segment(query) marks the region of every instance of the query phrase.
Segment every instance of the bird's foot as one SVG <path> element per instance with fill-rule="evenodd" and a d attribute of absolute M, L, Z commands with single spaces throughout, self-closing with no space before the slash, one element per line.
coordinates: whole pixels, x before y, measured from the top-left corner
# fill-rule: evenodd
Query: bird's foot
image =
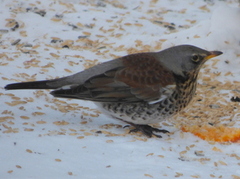
<path fill-rule="evenodd" d="M 161 129 L 150 127 L 152 126 L 146 125 L 138 125 L 134 124 L 133 127 L 134 125 L 135 129 L 130 130 L 130 133 L 135 132 L 139 132 L 139 131 L 141 132 L 148 137 L 157 136 L 155 137 L 162 138 L 162 136 L 154 133 L 155 132 L 165 133 L 169 133 L 169 131 Z"/>

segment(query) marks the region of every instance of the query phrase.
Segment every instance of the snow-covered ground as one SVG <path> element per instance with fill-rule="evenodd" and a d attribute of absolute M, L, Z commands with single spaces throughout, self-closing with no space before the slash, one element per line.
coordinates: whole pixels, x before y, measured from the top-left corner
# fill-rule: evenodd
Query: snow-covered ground
<path fill-rule="evenodd" d="M 209 178 L 240 179 L 240 158 L 239 143 L 227 143 L 207 142 L 189 133 L 183 133 L 176 125 L 182 120 L 187 123 L 205 122 L 218 123 L 222 122 L 234 127 L 239 127 L 240 115 L 240 109 L 239 102 L 231 102 L 230 97 L 240 96 L 240 6 L 238 0 L 154 0 L 148 1 L 130 0 L 79 0 L 62 1 L 54 0 L 43 1 L 31 0 L 2 0 L 0 8 L 0 97 L 1 101 L 0 118 L 0 178 L 72 178 L 97 179 L 146 178 Z M 49 95 L 49 91 L 4 91 L 4 85 L 15 82 L 49 79 L 73 74 L 91 66 L 127 54 L 139 52 L 156 51 L 179 44 L 192 44 L 208 50 L 220 50 L 224 54 L 206 63 L 199 77 L 199 87 L 193 103 L 182 114 L 160 124 L 165 129 L 170 131 L 171 135 L 163 135 L 163 138 L 147 138 L 140 134 L 128 134 L 129 128 L 122 128 L 125 124 L 102 115 L 93 103 L 79 100 L 56 99 Z M 194 120 L 191 116 L 201 116 Z"/>

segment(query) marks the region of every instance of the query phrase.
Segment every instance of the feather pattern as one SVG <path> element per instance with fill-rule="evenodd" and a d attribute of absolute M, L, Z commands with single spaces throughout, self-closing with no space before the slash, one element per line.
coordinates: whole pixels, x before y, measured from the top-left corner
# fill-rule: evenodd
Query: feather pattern
<path fill-rule="evenodd" d="M 62 87 L 50 93 L 56 97 L 70 98 L 74 98 L 94 101 L 99 102 L 139 102 L 143 101 L 151 103 L 158 100 L 163 99 L 168 96 L 172 93 L 175 86 L 175 81 L 173 73 L 167 69 L 163 67 L 159 61 L 155 58 L 154 53 L 149 54 L 143 53 L 135 54 L 123 57 L 117 60 L 122 61 L 122 66 L 106 71 L 103 73 L 92 77 L 83 83 L 77 86 L 75 85 L 67 89 Z"/>

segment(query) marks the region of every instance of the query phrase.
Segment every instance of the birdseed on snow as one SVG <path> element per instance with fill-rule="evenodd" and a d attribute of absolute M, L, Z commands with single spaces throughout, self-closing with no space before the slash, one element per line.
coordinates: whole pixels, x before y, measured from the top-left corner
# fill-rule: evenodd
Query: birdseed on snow
<path fill-rule="evenodd" d="M 150 156 L 154 155 L 154 153 L 150 153 L 145 156 Z"/>
<path fill-rule="evenodd" d="M 57 121 L 53 122 L 53 124 L 61 126 L 59 125 L 68 125 L 70 123 L 68 122 L 63 120 L 61 121 Z"/>
<path fill-rule="evenodd" d="M 218 152 L 222 152 L 221 149 L 218 148 L 214 146 L 212 149 L 214 151 Z"/>
<path fill-rule="evenodd" d="M 144 174 L 144 176 L 151 178 L 155 178 L 151 175 L 149 174 Z"/>
<path fill-rule="evenodd" d="M 4 122 L 8 121 L 10 119 L 14 119 L 14 117 L 10 116 L 3 116 L 5 117 L 0 117 L 0 122 Z M 4 123 L 2 124 L 5 125 Z"/>
<path fill-rule="evenodd" d="M 13 170 L 9 170 L 9 171 L 6 172 L 8 173 L 13 173 Z"/>
<path fill-rule="evenodd" d="M 175 176 L 176 177 L 182 177 L 183 175 L 183 173 L 176 172 L 174 173 L 176 173 Z"/>
<path fill-rule="evenodd" d="M 124 45 L 114 46 L 112 42 L 106 43 L 109 36 L 119 39 L 123 36 L 126 28 L 135 26 L 140 27 L 144 25 L 140 23 L 126 21 L 124 14 L 121 14 L 121 18 L 116 19 L 110 18 L 105 21 L 112 24 L 112 26 L 108 28 L 101 27 L 96 35 L 91 29 L 95 26 L 95 22 L 91 24 L 83 24 L 81 23 L 73 24 L 77 27 L 74 29 L 83 29 L 80 35 L 85 38 L 73 39 L 62 39 L 59 37 L 52 37 L 51 39 L 59 42 L 59 44 L 48 43 L 42 44 L 35 44 L 28 49 L 24 49 L 20 43 L 15 44 L 22 51 L 14 57 L 9 57 L 5 54 L 0 54 L 0 56 L 5 56 L 10 62 L 18 59 L 21 52 L 38 57 L 26 60 L 23 64 L 25 68 L 33 68 L 40 69 L 41 72 L 47 72 L 47 68 L 54 68 L 56 62 L 45 64 L 41 64 L 41 50 L 42 48 L 49 52 L 50 58 L 62 59 L 61 53 L 56 51 L 52 52 L 52 49 L 62 49 L 63 46 L 67 46 L 74 52 L 75 50 L 82 49 L 91 51 L 102 57 L 102 55 L 109 53 L 109 57 L 115 58 L 120 57 L 116 54 L 111 54 L 113 51 L 118 52 L 124 51 L 130 54 L 131 53 L 161 50 L 161 44 L 167 39 L 160 39 L 154 46 L 146 45 L 140 40 L 135 40 L 135 47 L 130 48 Z M 228 101 L 225 101 L 226 97 L 222 98 L 222 94 L 220 95 L 219 91 L 223 89 L 231 90 L 231 94 L 236 95 L 240 94 L 232 91 L 240 87 L 239 82 L 221 83 L 218 80 L 212 81 L 221 73 L 215 74 L 208 73 L 208 77 L 204 76 L 201 78 L 206 84 L 198 85 L 197 93 L 192 104 L 187 107 L 186 110 L 173 119 L 174 125 L 178 128 L 183 129 L 182 126 L 185 126 L 184 131 L 189 131 L 196 134 L 196 131 L 200 128 L 207 130 L 201 124 L 210 122 L 212 124 L 218 129 L 233 127 L 235 126 L 236 122 L 234 121 L 236 113 L 240 113 L 239 107 L 239 103 L 234 104 Z M 69 65 L 69 68 L 62 69 L 68 73 L 72 73 L 72 67 L 78 65 L 82 65 L 86 68 L 92 67 L 100 62 L 96 59 L 86 59 L 76 53 L 75 55 L 67 56 L 73 60 L 65 62 Z M 23 41 L 25 37 L 29 36 L 28 32 L 24 30 L 25 24 L 13 18 L 6 19 L 5 27 L 11 30 L 15 30 L 19 28 L 19 33 L 21 36 L 21 41 Z M 150 21 L 168 29 L 168 34 L 178 30 L 179 27 L 172 23 L 164 21 L 164 19 L 154 17 Z M 69 111 L 79 110 L 79 106 L 70 104 L 67 107 L 59 104 L 50 107 L 53 109 L 57 109 L 63 113 L 67 113 Z M 19 79 L 25 79 L 28 81 L 32 81 L 36 80 L 36 76 L 32 76 L 25 73 L 20 73 L 15 76 L 18 79 L 9 79 L 6 77 L 2 77 L 3 80 L 10 80 L 19 81 Z M 12 107 L 26 104 L 31 101 L 17 99 L 5 103 Z M 93 112 L 89 112 L 90 109 L 81 108 L 82 114 L 85 117 L 93 118 L 99 116 L 99 113 Z M 58 2 L 68 9 L 68 13 L 77 11 L 71 3 Z M 128 134 L 128 130 L 123 134 L 116 134 L 103 130 L 102 133 L 111 136 L 117 135 L 122 136 L 136 134 Z M 29 9 L 29 11 L 44 16 L 46 12 L 45 10 L 35 9 Z M 56 121 L 52 123 L 56 125 L 66 126 L 70 124 L 67 120 L 62 121 Z M 124 5 L 118 2 L 107 2 L 119 8 L 125 8 Z M 0 118 L 0 122 L 5 122 L 9 119 L 13 119 L 16 117 L 6 116 Z M 38 117 L 44 115 L 45 113 L 37 111 L 32 113 L 33 116 Z M 237 140 L 240 134 L 237 128 L 230 128 L 237 134 L 233 142 Z M 105 129 L 118 128 L 123 126 L 113 125 L 105 125 Z M 51 19 L 57 23 L 69 23 L 61 21 L 63 19 L 57 20 L 55 16 Z M 219 61 L 219 59 L 213 59 L 212 68 L 214 68 Z M 24 115 L 19 117 L 24 120 L 31 119 L 33 118 L 29 116 Z M 92 39 L 93 36 L 107 40 L 104 42 Z M 210 11 L 206 5 L 198 8 L 204 11 Z M 8 132 L 17 132 L 18 130 L 8 127 Z M 168 13 L 167 9 L 161 9 L 159 13 Z M 185 21 L 193 24 L 197 22 L 194 20 L 187 20 Z M 38 120 L 35 124 L 43 124 L 46 122 Z M 136 140 L 148 140 L 141 137 L 135 137 Z M 43 95 L 42 92 L 36 92 L 36 97 Z M 230 71 L 222 75 L 228 76 L 232 75 Z M 183 9 L 178 11 L 181 13 L 185 13 L 187 9 Z M 222 128 L 218 126 L 221 122 L 225 122 Z M 201 38 L 197 33 L 192 38 Z M 88 120 L 79 122 L 82 124 L 87 124 Z M 181 28 L 188 28 L 188 25 L 183 24 Z M 86 136 L 94 134 L 85 132 L 84 135 Z M 0 64 L 5 66 L 10 65 L 7 63 L 0 63 Z M 169 126 L 169 123 L 163 123 L 162 126 Z M 21 8 L 16 10 L 15 12 L 22 12 Z M 194 102 L 200 99 L 203 100 L 195 104 Z M 80 62 L 75 58 L 79 58 L 84 61 Z M 155 13 L 152 9 L 147 13 Z M 49 34 L 45 34 L 43 38 L 47 38 Z M 24 130 L 29 131 L 34 129 L 29 128 Z M 205 137 L 202 138 L 206 140 L 212 140 Z M 204 70 L 210 69 L 207 65 Z M 56 101 L 54 101 L 61 104 L 61 100 Z M 62 131 L 58 133 L 62 136 Z M 70 133 L 67 135 L 72 135 L 75 133 Z M 93 9 L 94 11 L 98 11 L 98 9 Z M 11 93 L 3 95 L 12 95 Z M 219 101 L 220 104 L 214 104 Z M 31 102 L 35 102 L 33 98 Z M 211 108 L 215 106 L 219 108 Z M 190 130 L 192 126 L 194 130 Z M 146 17 L 141 18 L 146 19 Z"/>
<path fill-rule="evenodd" d="M 202 156 L 200 157 L 204 156 L 204 152 L 202 151 L 194 151 L 194 154 L 197 156 Z"/>
<path fill-rule="evenodd" d="M 111 140 L 106 140 L 106 143 L 113 143 L 115 141 Z"/>
<path fill-rule="evenodd" d="M 16 165 L 16 169 L 17 168 L 21 169 L 22 167 L 20 165 Z"/>
<path fill-rule="evenodd" d="M 44 121 L 36 121 L 37 124 L 46 124 L 48 122 Z"/>
<path fill-rule="evenodd" d="M 46 114 L 42 112 L 33 112 L 32 115 L 34 116 L 36 116 L 41 115 L 39 116 Z"/>
<path fill-rule="evenodd" d="M 227 162 L 226 164 L 225 162 L 220 160 L 218 163 L 222 165 L 223 165 L 227 166 Z"/>
<path fill-rule="evenodd" d="M 231 175 L 232 177 L 232 179 L 240 179 L 240 176 L 235 175 Z"/>
<path fill-rule="evenodd" d="M 29 132 L 34 131 L 34 129 L 30 128 L 25 128 L 24 131 L 28 131 Z"/>
<path fill-rule="evenodd" d="M 30 119 L 30 117 L 26 116 L 20 116 L 21 119 Z"/>
<path fill-rule="evenodd" d="M 94 135 L 92 133 L 88 132 L 84 132 L 85 137 L 86 136 L 89 136 Z"/>
<path fill-rule="evenodd" d="M 68 175 L 72 176 L 74 174 L 72 172 L 68 172 Z"/>
<path fill-rule="evenodd" d="M 31 153 L 33 153 L 32 150 L 28 149 L 26 149 L 26 152 Z"/>
<path fill-rule="evenodd" d="M 78 136 L 77 139 L 84 139 L 86 137 L 84 136 Z"/>

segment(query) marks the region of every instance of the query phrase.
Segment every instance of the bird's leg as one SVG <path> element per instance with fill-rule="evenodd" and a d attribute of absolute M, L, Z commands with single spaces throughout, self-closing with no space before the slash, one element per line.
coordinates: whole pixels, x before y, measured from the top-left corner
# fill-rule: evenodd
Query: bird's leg
<path fill-rule="evenodd" d="M 169 133 L 169 131 L 160 129 L 154 128 L 148 125 L 143 125 L 131 124 L 136 128 L 129 131 L 131 132 L 129 133 L 136 132 L 140 131 L 141 132 L 148 137 L 157 136 L 155 137 L 162 138 L 162 136 L 154 133 L 154 132 Z"/>
<path fill-rule="evenodd" d="M 141 132 L 148 137 L 157 136 L 155 137 L 162 138 L 162 136 L 154 133 L 154 132 L 165 133 L 169 133 L 169 131 L 162 129 L 154 128 L 148 125 L 135 124 L 130 122 L 125 121 L 120 118 L 115 118 L 126 123 L 127 123 L 129 124 L 123 127 L 123 128 L 131 126 L 134 126 L 135 128 L 136 129 L 132 129 L 128 132 L 130 133 L 135 132 L 139 132 L 139 131 Z"/>

